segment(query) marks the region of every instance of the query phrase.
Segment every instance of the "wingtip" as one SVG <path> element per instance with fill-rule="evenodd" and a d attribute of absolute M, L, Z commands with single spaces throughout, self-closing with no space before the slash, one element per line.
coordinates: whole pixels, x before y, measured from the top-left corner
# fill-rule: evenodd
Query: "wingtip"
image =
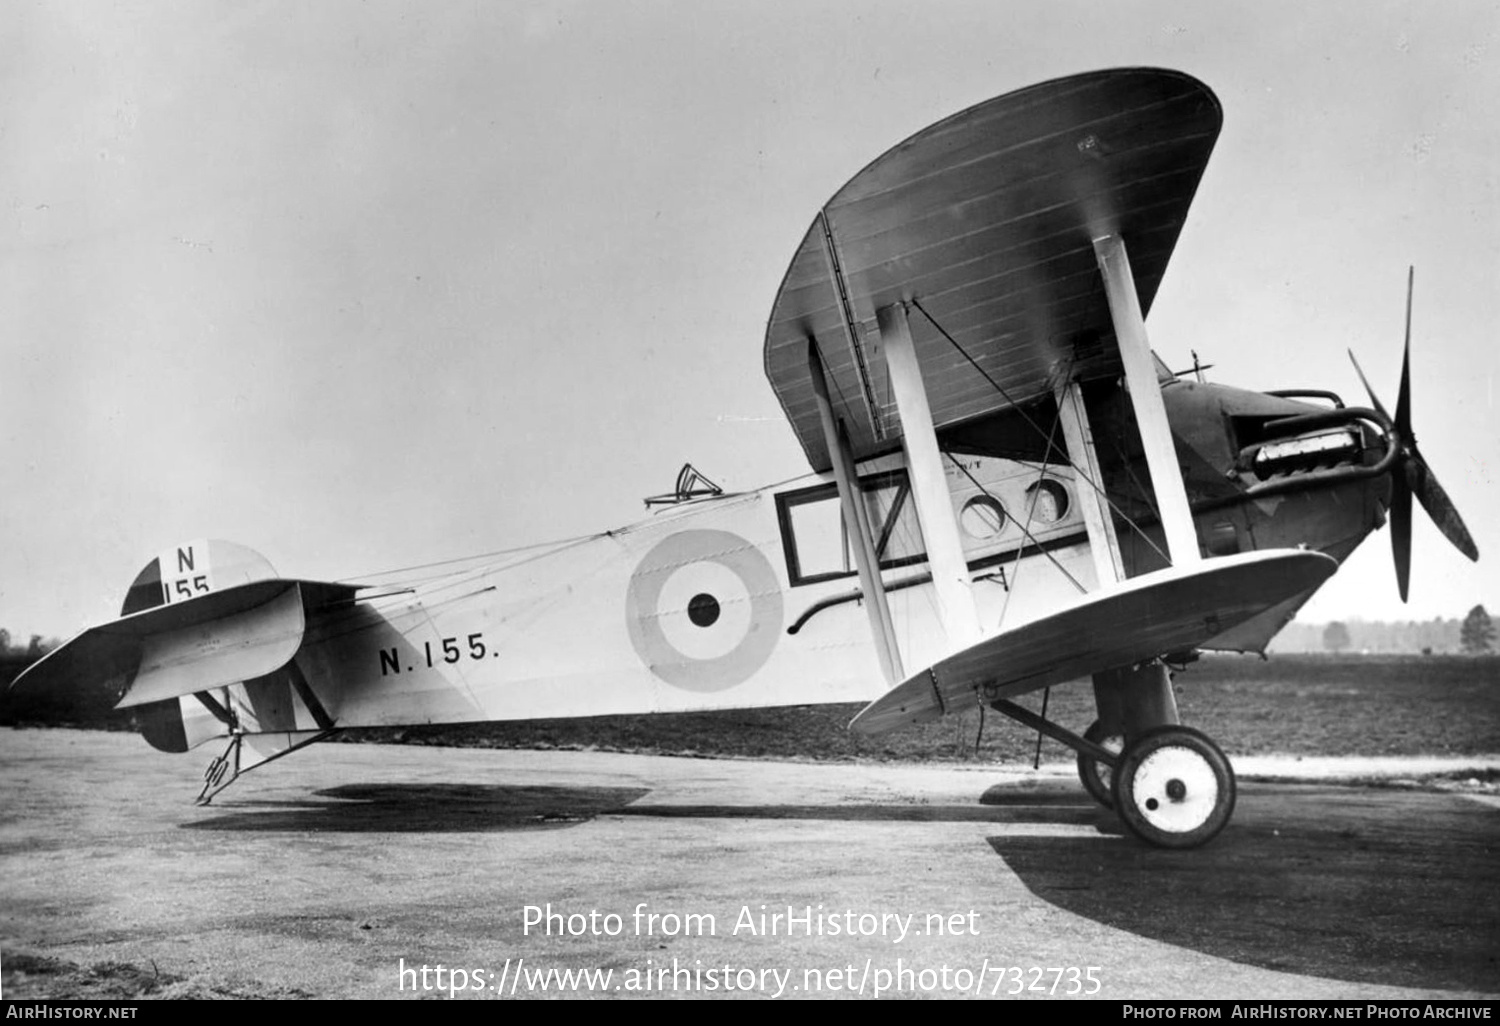
<path fill-rule="evenodd" d="M 46 672 L 40 669 L 54 653 L 60 650 L 62 646 L 58 646 L 46 652 L 29 664 L 16 675 L 4 689 L 7 694 L 15 693 L 25 681 L 28 687 Z"/>

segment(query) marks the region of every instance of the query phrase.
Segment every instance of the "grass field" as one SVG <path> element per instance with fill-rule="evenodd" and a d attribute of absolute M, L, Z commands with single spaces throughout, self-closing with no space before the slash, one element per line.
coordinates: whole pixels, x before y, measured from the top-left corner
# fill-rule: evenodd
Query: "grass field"
<path fill-rule="evenodd" d="M 1350 755 L 1472 755 L 1500 753 L 1500 659 L 1433 656 L 1280 656 L 1264 661 L 1250 657 L 1202 658 L 1174 677 L 1182 721 L 1209 733 L 1229 754 Z M 350 739 L 477 747 L 589 749 L 718 757 L 896 761 L 1030 761 L 1036 750 L 1036 734 L 996 714 L 985 716 L 982 733 L 979 713 L 973 712 L 869 740 L 845 729 L 860 705 L 836 705 L 657 716 L 620 716 L 449 727 L 350 732 Z M 1085 682 L 1054 690 L 1047 716 L 1081 732 L 1093 718 L 1092 690 Z M 1044 739 L 1041 754 L 1044 762 L 1072 758 L 1070 750 Z M 1021 703 L 1039 711 L 1042 696 L 1033 694 Z"/>

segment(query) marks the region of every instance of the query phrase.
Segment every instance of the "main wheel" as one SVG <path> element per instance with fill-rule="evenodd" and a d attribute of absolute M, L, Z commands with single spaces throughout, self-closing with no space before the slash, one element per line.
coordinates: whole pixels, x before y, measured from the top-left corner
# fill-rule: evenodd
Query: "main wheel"
<path fill-rule="evenodd" d="M 1210 841 L 1230 820 L 1237 796 L 1233 769 L 1222 751 L 1201 732 L 1180 726 L 1161 726 L 1138 736 L 1127 746 L 1112 778 L 1113 804 L 1126 828 L 1142 840 L 1157 846 L 1178 849 L 1196 848 Z"/>
<path fill-rule="evenodd" d="M 1099 804 L 1108 810 L 1115 807 L 1112 791 L 1112 768 L 1081 752 L 1077 756 L 1077 766 L 1080 779 L 1087 793 Z M 1084 739 L 1116 753 L 1124 748 L 1124 734 L 1106 734 L 1102 724 L 1096 720 L 1083 734 Z"/>

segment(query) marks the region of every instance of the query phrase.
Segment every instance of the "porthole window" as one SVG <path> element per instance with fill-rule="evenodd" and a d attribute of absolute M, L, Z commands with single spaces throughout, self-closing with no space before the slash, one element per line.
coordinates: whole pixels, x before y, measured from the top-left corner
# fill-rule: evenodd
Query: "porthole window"
<path fill-rule="evenodd" d="M 980 541 L 986 541 L 997 537 L 1004 529 L 1007 518 L 1003 505 L 993 497 L 986 495 L 970 498 L 962 507 L 959 518 L 962 529 L 970 538 Z"/>
<path fill-rule="evenodd" d="M 1070 498 L 1067 490 L 1062 483 L 1051 479 L 1041 479 L 1027 488 L 1027 501 L 1030 515 L 1033 520 L 1042 524 L 1052 524 L 1062 521 L 1067 515 L 1070 508 Z"/>

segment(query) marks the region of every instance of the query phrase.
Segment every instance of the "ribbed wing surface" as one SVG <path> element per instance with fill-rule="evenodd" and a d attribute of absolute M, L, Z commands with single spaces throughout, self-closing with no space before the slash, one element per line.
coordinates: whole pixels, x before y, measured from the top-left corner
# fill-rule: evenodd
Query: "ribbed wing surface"
<path fill-rule="evenodd" d="M 1120 370 L 1112 326 L 1092 247 L 1092 238 L 1117 232 L 1126 240 L 1143 311 L 1149 310 L 1220 128 L 1218 101 L 1203 84 L 1181 73 L 1154 69 L 1118 69 L 1060 79 L 987 101 L 927 128 L 878 158 L 841 189 L 815 218 L 783 281 L 768 324 L 764 352 L 767 374 L 814 470 L 830 468 L 807 369 L 807 342 L 815 339 L 826 365 L 836 413 L 848 427 L 856 459 L 894 449 L 902 436 L 874 323 L 878 308 L 915 298 L 953 338 L 948 342 L 919 311 L 909 319 L 938 429 L 1050 395 L 1053 375 L 1063 369 L 1086 379 L 1116 375 Z"/>

